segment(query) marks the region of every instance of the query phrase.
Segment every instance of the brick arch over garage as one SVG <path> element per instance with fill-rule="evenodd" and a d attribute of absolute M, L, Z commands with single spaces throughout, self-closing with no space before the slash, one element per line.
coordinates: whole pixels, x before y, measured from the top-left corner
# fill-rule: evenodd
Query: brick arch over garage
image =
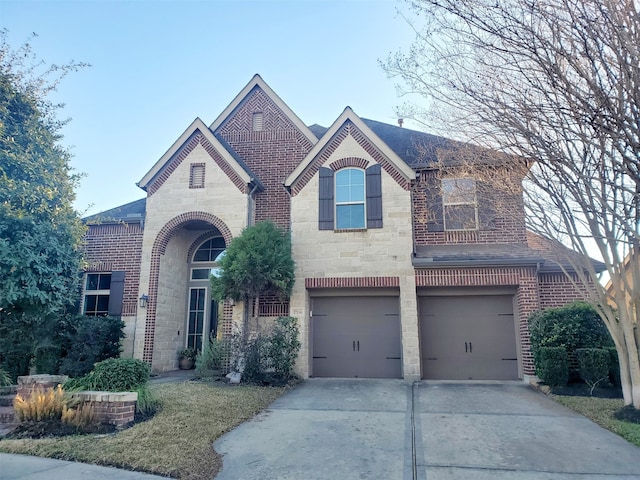
<path fill-rule="evenodd" d="M 178 230 L 182 228 L 187 224 L 194 221 L 199 221 L 208 223 L 218 230 L 228 245 L 232 238 L 230 230 L 224 222 L 214 215 L 209 213 L 196 211 L 197 212 L 185 212 L 173 218 L 162 227 L 157 235 L 152 248 L 150 263 L 150 268 L 148 294 L 143 355 L 143 360 L 148 363 L 152 364 L 154 346 L 158 288 L 161 255 L 165 254 L 168 243 Z"/>

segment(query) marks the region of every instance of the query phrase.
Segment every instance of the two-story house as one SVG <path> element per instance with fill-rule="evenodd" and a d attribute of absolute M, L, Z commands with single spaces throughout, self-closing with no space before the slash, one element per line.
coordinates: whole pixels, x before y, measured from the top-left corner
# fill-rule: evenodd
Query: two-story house
<path fill-rule="evenodd" d="M 540 252 L 541 239 L 526 232 L 521 198 L 507 199 L 521 215 L 500 215 L 474 179 L 439 176 L 434 155 L 451 144 L 446 139 L 358 117 L 349 107 L 328 127 L 306 126 L 257 74 L 209 127 L 197 118 L 138 183 L 147 197 L 88 218 L 87 255 L 89 262 L 83 293 L 84 313 L 121 315 L 127 324 L 125 353 L 149 361 L 156 372 L 177 368 L 177 351 L 187 346 L 200 347 L 208 335 L 230 335 L 234 324 L 242 324 L 245 304 L 229 301 L 219 304 L 210 297 L 209 277 L 229 242 L 247 226 L 268 219 L 290 232 L 296 271 L 295 287 L 288 303 L 272 297 L 261 301 L 259 317 L 295 316 L 299 321 L 302 347 L 296 370 L 303 376 L 456 379 L 516 379 L 534 375 L 526 318 L 533 310 L 560 305 L 580 297 L 566 277 Z"/>

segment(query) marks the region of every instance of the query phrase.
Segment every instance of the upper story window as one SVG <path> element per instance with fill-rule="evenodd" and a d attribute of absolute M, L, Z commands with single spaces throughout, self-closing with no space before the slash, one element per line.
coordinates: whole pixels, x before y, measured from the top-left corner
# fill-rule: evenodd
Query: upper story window
<path fill-rule="evenodd" d="M 365 174 L 363 170 L 352 168 L 346 168 L 335 173 L 335 207 L 336 229 L 360 229 L 365 228 Z"/>
<path fill-rule="evenodd" d="M 381 168 L 379 164 L 375 164 L 364 170 L 360 168 L 345 168 L 335 171 L 330 168 L 320 167 L 319 172 L 319 230 L 344 230 L 382 228 L 382 202 L 381 179 Z"/>
<path fill-rule="evenodd" d="M 111 282 L 111 273 L 90 273 L 86 275 L 86 279 L 84 292 L 83 313 L 89 316 L 105 316 L 109 314 L 109 305 Z"/>
<path fill-rule="evenodd" d="M 478 230 L 478 207 L 476 191 L 476 183 L 475 179 L 469 178 L 448 178 L 442 180 L 442 196 L 444 220 L 444 228 L 449 231 L 472 230 Z"/>

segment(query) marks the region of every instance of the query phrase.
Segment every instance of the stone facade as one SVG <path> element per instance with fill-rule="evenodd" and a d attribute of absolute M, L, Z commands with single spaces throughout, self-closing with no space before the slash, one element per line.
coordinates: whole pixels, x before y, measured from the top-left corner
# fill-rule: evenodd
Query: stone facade
<path fill-rule="evenodd" d="M 521 198 L 501 199 L 502 206 L 523 214 L 503 217 L 491 210 L 491 191 L 478 203 L 480 223 L 477 230 L 449 231 L 430 229 L 432 187 L 436 173 L 427 161 L 412 159 L 409 154 L 422 134 L 372 121 L 364 121 L 347 108 L 329 129 L 317 126 L 307 127 L 257 75 L 208 128 L 198 118 L 138 184 L 147 192 L 143 224 L 92 225 L 86 240 L 91 271 L 127 270 L 123 315 L 127 321 L 127 352 L 152 364 L 154 371 L 176 369 L 178 350 L 185 347 L 189 263 L 198 247 L 211 236 L 221 236 L 227 244 L 247 226 L 266 219 L 291 232 L 292 252 L 296 265 L 296 282 L 289 303 L 267 297 L 261 300 L 260 316 L 269 318 L 290 314 L 299 319 L 302 349 L 296 369 L 303 378 L 313 374 L 310 319 L 313 297 L 327 292 L 356 297 L 362 294 L 396 296 L 399 302 L 402 351 L 402 376 L 411 381 L 422 377 L 420 346 L 418 297 L 424 289 L 437 292 L 452 289 L 510 290 L 513 296 L 519 377 L 533 375 L 526 318 L 536 309 L 563 304 L 581 296 L 562 275 L 541 272 L 542 260 L 529 248 Z M 322 171 L 337 172 L 344 168 L 366 169 L 379 164 L 382 217 L 381 224 L 370 228 L 343 230 L 319 228 L 320 175 Z M 234 325 L 242 325 L 244 305 L 227 301 L 220 309 L 218 332 L 230 335 Z M 461 250 L 444 266 L 417 259 L 419 248 L 455 247 Z M 472 254 L 467 261 L 455 262 L 465 249 L 499 247 L 506 256 L 479 263 Z M 508 258 L 512 248 L 530 255 L 520 262 Z M 137 307 L 137 298 L 148 295 L 146 308 Z"/>

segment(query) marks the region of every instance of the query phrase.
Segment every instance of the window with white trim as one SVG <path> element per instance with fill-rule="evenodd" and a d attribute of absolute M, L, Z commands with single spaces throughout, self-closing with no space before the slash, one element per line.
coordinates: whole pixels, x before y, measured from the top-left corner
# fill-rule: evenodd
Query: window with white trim
<path fill-rule="evenodd" d="M 111 273 L 87 273 L 86 278 L 83 302 L 83 314 L 90 316 L 105 316 L 109 314 L 109 307 L 111 284 Z"/>
<path fill-rule="evenodd" d="M 478 230 L 478 205 L 476 191 L 476 181 L 472 178 L 447 178 L 442 180 L 442 192 L 444 223 L 444 229 L 448 231 Z"/>
<path fill-rule="evenodd" d="M 365 195 L 365 174 L 364 170 L 353 168 L 346 168 L 335 173 L 335 207 L 336 229 L 359 229 L 366 228 Z"/>

